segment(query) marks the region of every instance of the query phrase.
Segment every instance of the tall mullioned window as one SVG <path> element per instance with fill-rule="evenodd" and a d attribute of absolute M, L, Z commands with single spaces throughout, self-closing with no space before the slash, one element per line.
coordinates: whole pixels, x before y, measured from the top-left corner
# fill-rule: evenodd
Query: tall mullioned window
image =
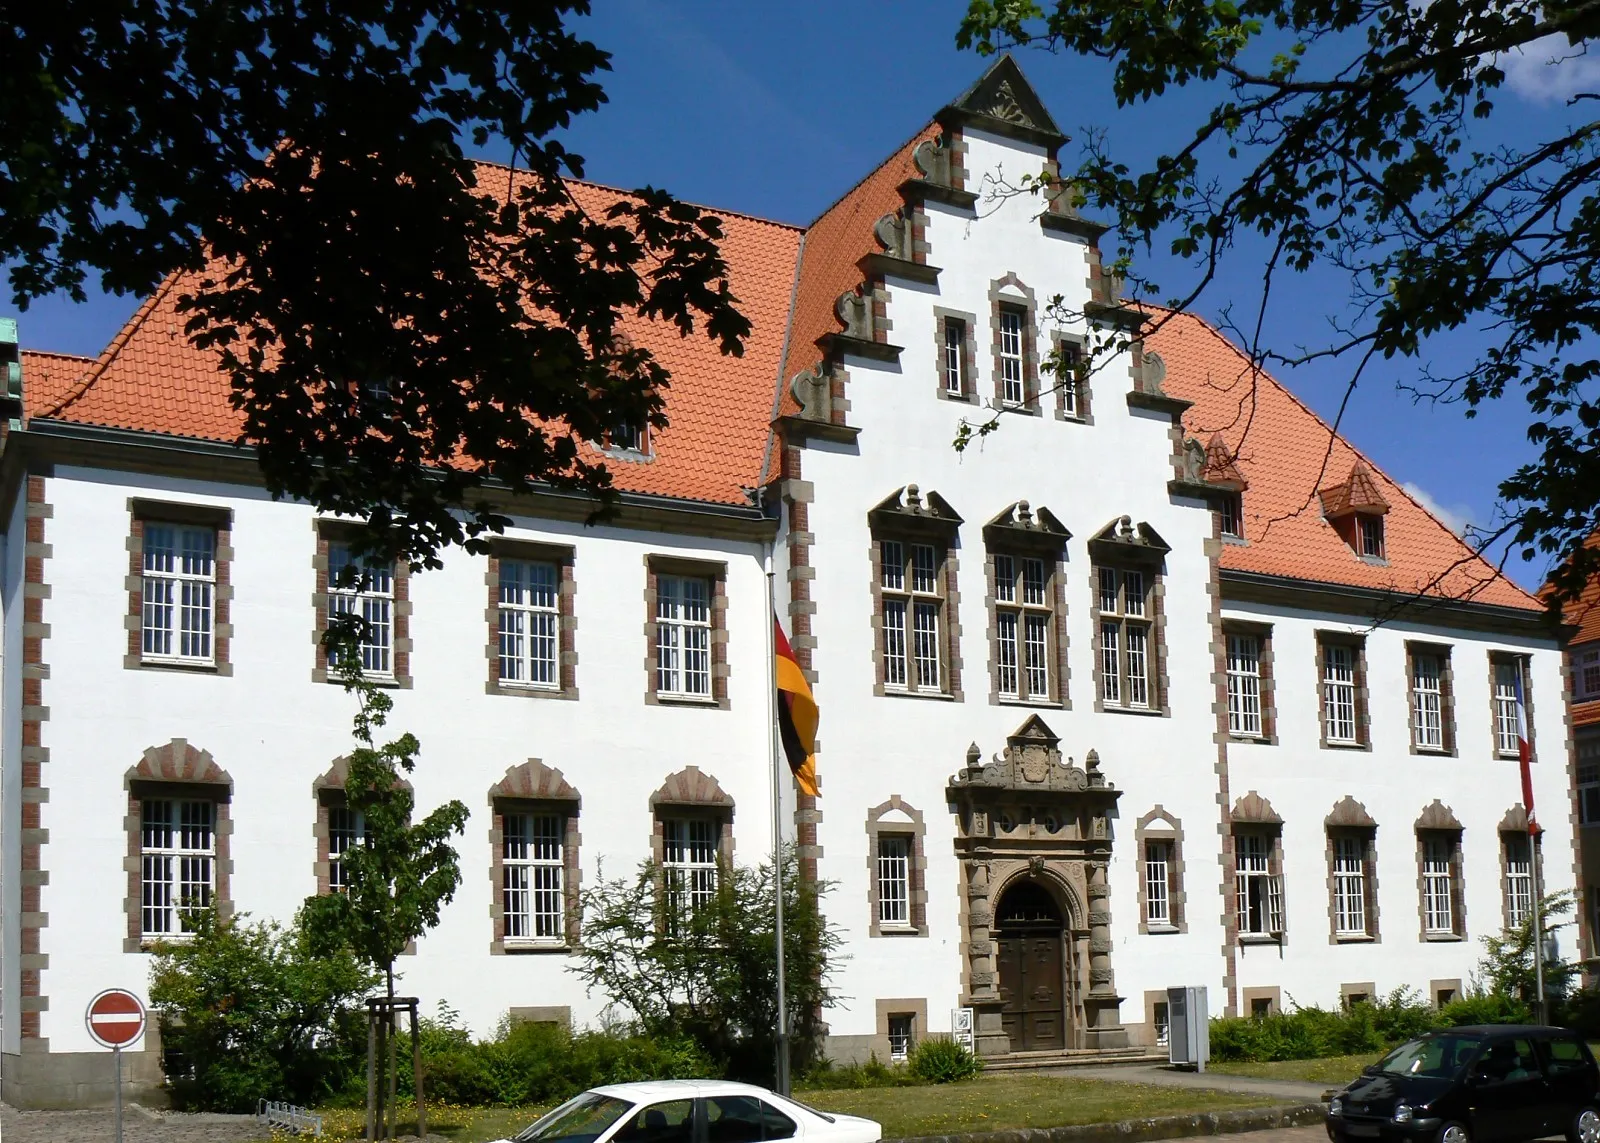
<path fill-rule="evenodd" d="M 707 699 L 712 695 L 711 662 L 711 609 L 712 581 L 703 577 L 659 574 L 656 581 L 656 608 L 657 694 Z"/>
<path fill-rule="evenodd" d="M 879 833 L 877 838 L 878 921 L 881 927 L 910 927 L 912 922 L 910 906 L 911 885 L 912 838 L 909 834 Z"/>
<path fill-rule="evenodd" d="M 1000 337 L 999 356 L 1001 400 L 1007 406 L 1020 406 L 1026 403 L 1027 397 L 1025 377 L 1024 342 L 1023 329 L 1025 312 L 1017 307 L 1001 306 L 999 310 L 999 329 Z"/>
<path fill-rule="evenodd" d="M 1261 640 L 1258 635 L 1245 633 L 1235 634 L 1229 633 L 1226 638 L 1227 656 L 1227 691 L 1230 733 L 1250 737 L 1263 736 L 1261 649 Z"/>
<path fill-rule="evenodd" d="M 669 923 L 673 925 L 714 898 L 717 885 L 717 859 L 720 823 L 710 818 L 670 818 L 662 821 L 663 839 L 663 857 L 662 866 L 668 905 L 667 914 Z"/>
<path fill-rule="evenodd" d="M 1323 642 L 1321 646 L 1322 692 L 1325 740 L 1331 744 L 1352 745 L 1359 744 L 1356 695 L 1357 687 L 1357 652 L 1355 646 L 1340 642 Z"/>
<path fill-rule="evenodd" d="M 565 940 L 565 820 L 556 813 L 507 813 L 502 816 L 502 885 L 505 941 L 509 942 L 560 943 Z"/>
<path fill-rule="evenodd" d="M 1047 561 L 1036 557 L 1020 557 L 1001 553 L 994 556 L 995 579 L 996 665 L 997 691 L 1001 697 L 1047 702 L 1052 696 L 1051 673 L 1053 613 Z"/>
<path fill-rule="evenodd" d="M 502 683 L 545 689 L 557 689 L 560 685 L 559 650 L 559 595 L 560 569 L 554 562 L 503 558 L 499 562 L 499 670 Z"/>
<path fill-rule="evenodd" d="M 941 339 L 941 374 L 944 391 L 950 397 L 965 398 L 970 390 L 967 372 L 965 344 L 967 336 L 967 323 L 959 318 L 945 317 L 942 324 Z"/>
<path fill-rule="evenodd" d="M 1366 859 L 1364 839 L 1356 835 L 1342 834 L 1333 837 L 1333 862 L 1334 926 L 1336 935 L 1344 937 L 1369 934 L 1366 902 Z"/>
<path fill-rule="evenodd" d="M 1419 750 L 1441 750 L 1445 748 L 1444 723 L 1443 660 L 1440 655 L 1430 652 L 1417 652 L 1412 655 L 1411 697 L 1412 701 L 1413 743 Z"/>
<path fill-rule="evenodd" d="M 363 672 L 382 677 L 394 675 L 393 651 L 394 578 L 392 566 L 358 558 L 349 544 L 333 540 L 328 548 L 328 597 L 330 617 L 340 615 L 355 615 L 365 620 L 357 653 Z M 330 648 L 330 667 L 336 657 Z"/>
<path fill-rule="evenodd" d="M 344 805 L 332 805 L 327 808 L 329 875 L 329 889 L 334 892 L 348 892 L 349 882 L 345 862 L 345 855 L 355 847 L 365 843 L 366 827 L 364 815 Z"/>
<path fill-rule="evenodd" d="M 1149 840 L 1145 842 L 1144 869 L 1147 926 L 1167 927 L 1174 925 L 1171 890 L 1173 857 L 1173 843 L 1168 840 Z"/>
<path fill-rule="evenodd" d="M 216 566 L 216 533 L 214 528 L 146 521 L 142 528 L 143 548 L 142 658 L 146 659 L 211 663 L 214 653 Z"/>
<path fill-rule="evenodd" d="M 1533 911 L 1533 860 L 1530 840 L 1526 835 L 1515 833 L 1502 834 L 1503 875 L 1505 887 L 1505 921 L 1507 929 L 1515 929 L 1524 923 Z"/>
<path fill-rule="evenodd" d="M 216 856 L 215 803 L 209 799 L 144 798 L 141 807 L 141 933 L 148 938 L 177 936 L 192 931 L 191 911 L 210 908 L 215 891 L 215 862 Z"/>
<path fill-rule="evenodd" d="M 1105 705 L 1138 708 L 1152 707 L 1150 638 L 1151 624 L 1147 579 L 1143 571 L 1101 567 L 1098 571 L 1100 638 L 1100 679 L 1101 697 Z"/>
<path fill-rule="evenodd" d="M 1456 844 L 1454 837 L 1441 833 L 1422 835 L 1420 843 L 1422 848 L 1422 880 L 1424 933 L 1431 936 L 1449 936 L 1457 934 L 1457 917 L 1455 899 L 1457 895 L 1455 850 Z"/>
<path fill-rule="evenodd" d="M 1240 832 L 1235 835 L 1236 887 L 1238 932 L 1252 936 L 1276 936 L 1283 930 L 1282 882 L 1273 861 L 1273 837 L 1263 832 Z"/>
<path fill-rule="evenodd" d="M 942 656 L 944 601 L 939 578 L 944 553 L 941 547 L 931 543 L 882 540 L 879 547 L 882 618 L 882 677 L 886 688 L 938 692 L 943 688 Z"/>
<path fill-rule="evenodd" d="M 1521 683 L 1522 664 L 1519 659 L 1502 658 L 1493 660 L 1495 746 L 1498 754 L 1504 757 L 1518 757 L 1522 732 L 1518 701 Z"/>

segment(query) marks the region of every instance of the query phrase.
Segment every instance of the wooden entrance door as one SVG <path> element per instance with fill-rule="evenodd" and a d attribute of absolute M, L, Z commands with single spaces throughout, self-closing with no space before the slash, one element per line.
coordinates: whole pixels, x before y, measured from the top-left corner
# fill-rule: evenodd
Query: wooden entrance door
<path fill-rule="evenodd" d="M 1013 1051 L 1043 1051 L 1065 1049 L 1062 934 L 1057 930 L 999 934 L 998 974 L 1002 1009 L 1002 1027 L 1008 1036 Z"/>

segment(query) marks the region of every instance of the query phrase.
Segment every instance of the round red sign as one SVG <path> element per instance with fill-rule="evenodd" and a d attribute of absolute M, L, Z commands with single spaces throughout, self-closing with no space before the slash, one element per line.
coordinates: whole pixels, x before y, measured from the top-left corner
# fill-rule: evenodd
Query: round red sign
<path fill-rule="evenodd" d="M 108 1048 L 127 1047 L 141 1037 L 145 1027 L 145 1010 L 141 1001 L 130 992 L 119 989 L 107 989 L 91 999 L 86 1015 L 86 1023 L 89 1034 L 99 1044 Z"/>

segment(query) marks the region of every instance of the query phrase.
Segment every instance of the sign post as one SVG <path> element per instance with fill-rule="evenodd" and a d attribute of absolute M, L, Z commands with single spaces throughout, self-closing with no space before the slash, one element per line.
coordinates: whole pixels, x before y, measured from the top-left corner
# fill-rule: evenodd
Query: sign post
<path fill-rule="evenodd" d="M 114 1071 L 116 1143 L 123 1143 L 121 1049 L 139 1040 L 145 1030 L 146 1014 L 142 1002 L 131 992 L 113 988 L 101 992 L 92 999 L 86 1011 L 86 1026 L 90 1036 L 99 1044 L 112 1050 Z"/>

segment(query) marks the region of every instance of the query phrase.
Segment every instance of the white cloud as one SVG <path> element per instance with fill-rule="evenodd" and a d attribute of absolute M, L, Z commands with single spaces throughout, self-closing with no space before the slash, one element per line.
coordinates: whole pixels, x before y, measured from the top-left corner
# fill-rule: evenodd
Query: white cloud
<path fill-rule="evenodd" d="M 1530 102 L 1551 103 L 1565 100 L 1578 93 L 1600 90 L 1600 59 L 1587 53 L 1587 44 L 1571 45 L 1563 34 L 1552 34 L 1502 54 L 1496 61 L 1506 76 L 1506 87 Z"/>
<path fill-rule="evenodd" d="M 1456 535 L 1464 535 L 1465 531 L 1473 522 L 1473 509 L 1467 504 L 1457 504 L 1449 507 L 1443 504 L 1421 486 L 1413 482 L 1402 483 L 1403 490 L 1437 518 Z"/>

